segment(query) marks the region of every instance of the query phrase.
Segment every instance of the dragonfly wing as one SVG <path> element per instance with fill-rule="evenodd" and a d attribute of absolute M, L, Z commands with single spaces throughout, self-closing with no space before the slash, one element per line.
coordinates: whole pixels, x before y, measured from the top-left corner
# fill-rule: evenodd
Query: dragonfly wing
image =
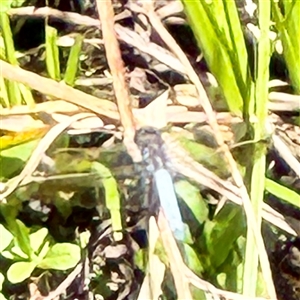
<path fill-rule="evenodd" d="M 163 209 L 166 217 L 169 223 L 170 227 L 173 232 L 176 239 L 180 240 L 184 240 L 184 224 L 182 221 L 182 219 L 175 192 L 174 189 L 174 185 L 170 173 L 165 169 L 159 169 L 154 173 L 154 177 L 157 190 L 160 201 L 161 206 Z"/>

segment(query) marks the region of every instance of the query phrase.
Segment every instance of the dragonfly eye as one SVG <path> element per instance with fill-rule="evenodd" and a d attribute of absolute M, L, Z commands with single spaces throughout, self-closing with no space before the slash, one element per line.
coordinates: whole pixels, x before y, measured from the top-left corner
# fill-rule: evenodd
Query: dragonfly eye
<path fill-rule="evenodd" d="M 161 137 L 160 131 L 152 127 L 143 127 L 137 131 L 134 140 L 135 142 L 141 150 L 148 147 L 148 146 L 155 145 L 161 146 L 164 143 Z"/>
<path fill-rule="evenodd" d="M 141 152 L 144 162 L 147 166 L 146 168 L 148 172 L 152 173 L 159 169 L 163 168 L 166 162 L 165 159 L 164 146 L 164 142 L 161 136 L 160 131 L 152 127 L 143 127 L 136 132 L 135 141 L 139 148 Z"/>

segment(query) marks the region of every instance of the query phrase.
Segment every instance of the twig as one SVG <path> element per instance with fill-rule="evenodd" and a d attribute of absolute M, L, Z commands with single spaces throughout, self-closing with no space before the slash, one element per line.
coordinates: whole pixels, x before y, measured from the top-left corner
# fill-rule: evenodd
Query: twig
<path fill-rule="evenodd" d="M 157 222 L 162 239 L 163 244 L 169 260 L 170 266 L 174 281 L 177 293 L 177 299 L 193 299 L 190 292 L 189 285 L 188 281 L 183 271 L 184 263 L 180 252 L 174 238 L 168 222 L 165 217 L 162 210 L 160 210 L 158 215 Z"/>
<path fill-rule="evenodd" d="M 46 17 L 46 16 L 50 17 L 54 17 L 65 21 L 66 22 L 82 25 L 89 26 L 95 26 L 99 27 L 100 23 L 98 19 L 95 19 L 91 17 L 72 12 L 64 12 L 54 8 L 46 7 L 37 8 L 34 6 L 28 6 L 26 7 L 13 8 L 8 11 L 9 15 L 14 16 L 18 15 L 21 16 L 28 15 L 33 16 Z M 115 21 L 121 20 L 129 16 L 131 14 L 127 11 L 124 11 L 114 17 Z"/>
<path fill-rule="evenodd" d="M 50 300 L 54 299 L 63 293 L 70 285 L 75 279 L 82 270 L 83 266 L 82 263 L 79 263 L 76 267 L 67 277 L 55 290 L 49 293 L 46 297 L 40 298 L 40 300 Z"/>
<path fill-rule="evenodd" d="M 4 78 L 22 83 L 28 86 L 33 89 L 38 91 L 46 95 L 54 97 L 58 99 L 62 99 L 69 102 L 85 108 L 91 110 L 97 114 L 108 117 L 115 120 L 118 120 L 118 113 L 115 104 L 107 100 L 98 98 L 75 89 L 62 83 L 57 82 L 51 79 L 46 78 L 29 71 L 27 71 L 19 67 L 13 66 L 6 62 L 0 59 L 0 66 L 1 74 Z"/>
<path fill-rule="evenodd" d="M 114 30 L 114 13 L 111 0 L 102 1 L 98 0 L 96 2 L 101 21 L 103 38 L 105 47 L 107 60 L 112 74 L 114 91 L 120 115 L 120 119 L 124 129 L 124 143 L 129 153 L 135 161 L 141 160 L 141 155 L 135 143 L 134 143 L 135 127 L 133 115 L 131 108 L 131 104 L 129 90 L 125 80 L 125 69 L 115 31 Z"/>

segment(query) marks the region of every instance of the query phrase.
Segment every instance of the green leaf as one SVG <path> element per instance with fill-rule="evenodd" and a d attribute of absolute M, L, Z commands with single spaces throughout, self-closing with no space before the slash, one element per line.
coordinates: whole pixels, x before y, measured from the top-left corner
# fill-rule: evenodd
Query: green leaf
<path fill-rule="evenodd" d="M 14 229 L 15 242 L 16 246 L 20 247 L 21 250 L 30 258 L 32 257 L 33 253 L 30 243 L 29 234 L 29 230 L 20 220 L 16 220 L 16 225 Z"/>
<path fill-rule="evenodd" d="M 0 166 L 1 164 L 0 173 L 0 177 L 9 179 L 10 178 L 16 173 L 21 171 L 26 162 L 39 142 L 39 140 L 32 140 L 34 141 L 27 142 L 23 144 L 18 145 L 11 148 L 0 151 Z"/>
<path fill-rule="evenodd" d="M 24 85 L 25 84 L 18 83 L 18 86 L 21 93 L 22 97 L 27 105 L 31 106 L 35 105 L 35 102 L 32 94 L 30 88 Z"/>
<path fill-rule="evenodd" d="M 40 252 L 39 253 L 37 259 L 39 264 L 42 261 L 48 252 L 50 247 L 49 245 L 50 243 L 48 240 L 43 246 Z"/>
<path fill-rule="evenodd" d="M 227 178 L 229 175 L 228 166 L 224 163 L 224 159 L 221 153 L 218 152 L 214 149 L 181 136 L 182 137 L 179 137 L 180 144 L 187 150 L 193 159 L 199 162 L 218 175 L 223 178 Z"/>
<path fill-rule="evenodd" d="M 13 239 L 13 235 L 1 224 L 0 225 L 0 253 L 5 249 L 6 249 Z"/>
<path fill-rule="evenodd" d="M 192 298 L 195 299 L 209 299 L 206 295 L 206 293 L 202 290 L 197 288 L 192 285 L 190 285 L 190 290 L 192 294 Z"/>
<path fill-rule="evenodd" d="M 37 231 L 31 234 L 30 233 L 29 240 L 30 238 L 30 243 L 32 250 L 36 253 L 44 242 L 44 241 L 48 234 L 48 229 L 46 228 L 42 228 Z"/>
<path fill-rule="evenodd" d="M 266 191 L 287 202 L 291 204 L 296 206 L 296 207 L 300 208 L 300 195 L 293 191 L 288 188 L 281 185 L 272 180 L 268 179 L 265 179 L 265 187 Z"/>
<path fill-rule="evenodd" d="M 243 257 L 241 254 L 245 252 L 245 247 L 242 248 L 244 249 L 238 249 L 238 242 L 236 242 L 235 244 L 234 242 L 234 247 L 227 257 L 225 261 L 220 268 L 222 273 L 217 278 L 218 282 L 222 288 L 223 289 L 229 290 L 233 290 L 239 292 L 241 292 L 242 286 L 241 279 L 242 281 L 243 270 L 242 266 L 243 262 Z M 242 237 L 240 238 L 244 239 L 246 238 Z"/>
<path fill-rule="evenodd" d="M 83 41 L 83 36 L 81 35 L 77 35 L 75 39 L 75 42 L 71 49 L 67 64 L 67 68 L 65 73 L 64 80 L 66 84 L 73 86 L 75 81 L 76 75 L 77 72 L 81 49 Z"/>
<path fill-rule="evenodd" d="M 186 180 L 181 180 L 177 182 L 176 181 L 175 186 L 176 194 L 182 198 L 193 214 L 194 218 L 198 221 L 199 224 L 202 224 L 208 217 L 208 208 L 206 203 L 203 199 L 200 193 L 198 188 L 197 188 Z"/>
<path fill-rule="evenodd" d="M 15 257 L 10 251 L 6 250 L 4 251 L 2 251 L 1 255 L 6 258 L 12 260 L 16 259 L 15 258 Z"/>
<path fill-rule="evenodd" d="M 199 260 L 197 252 L 189 245 L 184 243 L 183 246 L 184 247 L 185 259 L 187 266 L 194 272 L 198 275 L 200 275 L 204 272 L 204 268 L 200 260 Z"/>
<path fill-rule="evenodd" d="M 12 7 L 21 7 L 26 0 L 12 0 Z"/>
<path fill-rule="evenodd" d="M 55 169 L 56 169 L 58 173 L 72 173 L 89 172 L 91 167 L 91 162 L 83 157 L 75 157 L 72 155 L 68 153 L 59 153 L 59 154 L 55 156 Z M 65 160 L 66 161 L 70 162 L 67 164 L 65 164 Z"/>
<path fill-rule="evenodd" d="M 66 243 L 58 243 L 51 247 L 44 259 L 38 264 L 38 267 L 44 269 L 66 270 L 75 267 L 78 262 L 79 262 L 80 258 L 81 250 L 79 246 L 74 244 Z"/>
<path fill-rule="evenodd" d="M 14 259 L 20 259 L 18 260 L 22 259 L 26 260 L 30 257 L 25 253 L 23 252 L 21 248 L 17 246 L 13 246 L 10 252 L 14 255 Z"/>
<path fill-rule="evenodd" d="M 14 284 L 19 283 L 30 277 L 30 276 L 35 268 L 36 268 L 36 263 L 34 262 L 17 262 L 13 264 L 12 264 L 7 273 L 7 278 L 10 282 Z"/>
<path fill-rule="evenodd" d="M 296 94 L 300 94 L 300 54 L 300 45 L 298 37 L 299 37 L 300 33 L 299 14 L 300 16 L 300 1 L 295 0 L 293 1 L 272 1 L 272 13 L 275 21 L 275 25 L 280 35 L 280 39 L 282 43 L 283 51 L 283 55 L 288 69 L 289 77 L 291 81 Z"/>
<path fill-rule="evenodd" d="M 139 249 L 136 251 L 134 251 L 134 264 L 141 270 L 145 270 L 146 258 L 148 255 L 147 251 L 144 249 Z"/>
<path fill-rule="evenodd" d="M 15 51 L 13 38 L 10 26 L 10 21 L 9 17 L 7 13 L 2 11 L 7 10 L 7 6 L 2 7 L 2 1 L 1 4 L 2 12 L 0 12 L 0 20 L 1 34 L 3 37 L 5 48 L 5 57 L 8 62 L 13 65 L 17 66 L 18 62 L 15 55 Z M 6 82 L 6 89 L 9 101 L 10 106 L 15 105 L 21 105 L 22 103 L 22 97 L 20 91 L 18 87 L 19 83 L 8 80 Z"/>
<path fill-rule="evenodd" d="M 207 235 L 207 245 L 210 256 L 211 263 L 217 268 L 219 266 L 225 261 L 230 252 L 233 248 L 234 243 L 245 231 L 246 226 L 241 207 L 230 203 L 226 203 L 226 204 L 215 218 L 213 222 L 214 226 L 209 230 L 209 235 Z"/>
<path fill-rule="evenodd" d="M 1 156 L 11 158 L 17 158 L 25 162 L 26 162 L 31 155 L 33 151 L 36 147 L 39 142 L 39 140 L 33 140 L 28 142 L 14 146 L 8 149 L 2 150 L 0 151 Z"/>
<path fill-rule="evenodd" d="M 2 35 L 4 39 L 6 56 L 7 60 L 13 65 L 18 65 L 18 62 L 15 55 L 15 50 L 14 45 L 13 38 L 10 26 L 10 22 L 8 14 L 6 13 L 1 12 L 0 15 L 1 35 Z M 1 8 L 3 8 L 2 5 L 2 0 L 1 3 Z"/>
<path fill-rule="evenodd" d="M 79 235 L 80 245 L 80 247 L 83 249 L 87 247 L 89 243 L 91 235 L 90 231 L 86 230 L 88 231 L 81 232 Z"/>
<path fill-rule="evenodd" d="M 12 5 L 13 0 L 2 0 L 1 2 L 0 9 L 0 13 L 1 13 L 8 11 L 11 7 L 11 3 Z"/>
<path fill-rule="evenodd" d="M 2 213 L 4 212 L 5 213 L 4 217 L 7 224 L 7 226 L 10 231 L 14 236 L 14 247 L 12 248 L 13 252 L 20 256 L 24 258 L 31 258 L 34 254 L 32 250 L 30 245 L 29 234 L 29 230 L 20 220 L 16 220 L 14 216 L 16 212 L 11 209 L 8 211 L 9 206 L 4 206 L 6 207 L 2 207 Z"/>
<path fill-rule="evenodd" d="M 46 60 L 47 70 L 50 77 L 51 78 L 55 80 L 60 80 L 60 70 L 59 55 L 59 51 L 56 43 L 57 39 L 57 30 L 54 28 L 47 25 L 46 26 Z"/>
<path fill-rule="evenodd" d="M 8 92 L 5 79 L 1 76 L 0 79 L 0 88 L 1 92 L 0 103 L 1 103 L 3 107 L 10 107 L 10 103 L 9 99 Z M 0 59 L 5 60 L 5 58 L 4 49 L 0 47 Z M 0 38 L 0 44 L 2 41 L 1 36 Z"/>
<path fill-rule="evenodd" d="M 120 212 L 120 198 L 117 183 L 115 179 L 112 175 L 109 169 L 103 165 L 97 162 L 93 162 L 91 169 L 93 171 L 102 178 L 102 183 L 105 190 L 105 196 L 106 206 L 110 211 L 112 221 L 112 225 L 114 233 L 114 239 L 118 241 L 122 239 L 122 220 Z"/>

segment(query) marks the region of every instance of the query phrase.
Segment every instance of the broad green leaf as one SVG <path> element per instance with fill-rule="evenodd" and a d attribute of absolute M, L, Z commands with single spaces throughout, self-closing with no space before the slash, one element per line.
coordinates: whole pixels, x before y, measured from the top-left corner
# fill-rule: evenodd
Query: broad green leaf
<path fill-rule="evenodd" d="M 179 140 L 181 144 L 189 153 L 193 159 L 199 162 L 218 175 L 223 178 L 227 178 L 229 175 L 228 167 L 227 166 L 225 162 L 224 164 L 224 158 L 223 158 L 221 153 L 216 151 L 216 149 L 211 148 L 204 145 L 188 139 L 184 137 L 180 137 Z"/>
<path fill-rule="evenodd" d="M 48 234 L 48 229 L 43 227 L 37 231 L 31 234 L 30 233 L 29 240 L 30 238 L 30 243 L 32 250 L 36 253 L 44 242 L 44 241 Z"/>
<path fill-rule="evenodd" d="M 187 266 L 194 272 L 198 275 L 200 275 L 204 272 L 204 268 L 200 260 L 199 259 L 197 252 L 189 245 L 184 243 L 183 246 L 185 255 L 184 255 Z"/>
<path fill-rule="evenodd" d="M 13 232 L 15 237 L 15 241 L 16 247 L 20 247 L 21 250 L 30 258 L 32 257 L 33 253 L 32 249 L 31 248 L 29 236 L 29 230 L 20 220 L 16 220 L 16 226 L 14 226 L 14 230 Z"/>
<path fill-rule="evenodd" d="M 39 253 L 38 252 L 38 256 L 36 260 L 39 264 L 44 258 L 47 254 L 50 248 L 50 243 L 48 240 L 43 246 Z"/>
<path fill-rule="evenodd" d="M 81 156 L 77 157 L 68 153 L 61 153 L 56 156 L 55 157 L 55 169 L 56 169 L 58 173 L 64 174 L 68 173 L 72 173 L 89 172 L 91 167 L 91 162 L 83 157 Z M 70 162 L 66 165 L 65 163 L 66 161 Z"/>
<path fill-rule="evenodd" d="M 30 277 L 30 276 L 36 267 L 36 263 L 34 262 L 17 262 L 13 264 L 12 264 L 8 270 L 7 274 L 7 278 L 10 282 L 14 284 L 19 283 Z"/>
<path fill-rule="evenodd" d="M 1 150 L 0 155 L 4 157 L 13 158 L 17 158 L 25 162 L 27 161 L 30 156 L 37 145 L 39 141 L 37 140 L 33 140 L 17 145 L 18 146 L 15 145 L 9 148 L 10 149 Z"/>
<path fill-rule="evenodd" d="M 201 225 L 208 217 L 208 209 L 207 205 L 203 199 L 198 188 L 197 188 L 187 181 L 185 180 L 181 180 L 177 182 L 176 181 L 175 186 L 176 194 L 182 198 L 192 213 L 194 217 L 198 222 Z"/>
<path fill-rule="evenodd" d="M 13 235 L 1 224 L 0 225 L 0 253 L 5 249 L 6 249 L 13 239 Z"/>
<path fill-rule="evenodd" d="M 1 255 L 6 258 L 12 260 L 16 259 L 15 258 L 15 257 L 10 251 L 6 250 L 2 251 Z"/>
<path fill-rule="evenodd" d="M 0 178 L 10 179 L 11 178 L 15 175 L 16 175 L 21 171 L 25 164 L 25 162 L 24 161 L 19 159 L 20 158 L 13 158 L 2 156 L 0 154 L 0 166 L 1 164 L 0 173 Z"/>
<path fill-rule="evenodd" d="M 17 246 L 13 246 L 10 252 L 12 253 L 10 254 L 13 254 L 15 259 L 18 258 L 18 259 L 22 258 L 22 259 L 26 260 L 30 257 L 27 254 L 23 252 L 21 248 Z"/>
<path fill-rule="evenodd" d="M 79 262 L 81 254 L 81 250 L 79 246 L 74 244 L 66 243 L 58 243 L 51 247 L 47 254 L 44 258 L 38 265 L 39 268 L 45 269 L 66 270 L 75 267 L 78 262 Z"/>
<path fill-rule="evenodd" d="M 234 243 L 245 231 L 246 224 L 243 216 L 241 207 L 235 205 L 231 203 L 227 203 L 215 218 L 214 221 L 214 225 L 207 240 L 207 245 L 210 256 L 211 263 L 217 268 L 219 266 L 225 261 L 230 252 L 233 248 Z"/>
<path fill-rule="evenodd" d="M 226 273 L 222 272 L 222 273 L 217 274 L 217 278 L 218 286 L 219 284 L 222 288 L 223 289 L 227 288 L 226 287 L 226 280 L 227 278 Z"/>
<path fill-rule="evenodd" d="M 190 290 L 192 294 L 193 299 L 198 299 L 209 300 L 210 298 L 206 296 L 204 291 L 197 288 L 192 285 L 190 285 Z"/>
<path fill-rule="evenodd" d="M 7 214 L 3 215 L 6 221 L 7 225 L 7 226 L 10 231 L 14 236 L 14 245 L 13 250 L 16 254 L 21 256 L 22 257 L 27 258 L 27 257 L 31 258 L 34 253 L 33 252 L 30 245 L 29 234 L 29 229 L 19 220 L 14 218 L 16 211 L 11 212 L 9 211 L 6 213 L 7 208 L 9 207 L 2 207 L 2 211 L 3 212 Z"/>
<path fill-rule="evenodd" d="M 217 269 L 223 272 L 218 274 L 222 274 L 222 275 L 218 277 L 218 282 L 223 289 L 228 290 L 232 290 L 241 292 L 241 286 L 240 281 L 242 277 L 243 271 L 242 273 L 243 269 L 242 270 L 241 266 L 243 262 L 243 257 L 241 254 L 239 249 L 237 249 L 237 243 L 234 243 L 234 247 L 232 248 L 223 264 Z"/>
<path fill-rule="evenodd" d="M 0 173 L 0 178 L 4 178 L 8 179 L 10 178 L 17 173 L 21 171 L 23 167 L 37 145 L 39 141 L 37 140 L 32 140 L 34 141 L 27 142 L 23 144 L 18 145 L 11 148 L 0 151 L 0 166 L 1 164 Z"/>

